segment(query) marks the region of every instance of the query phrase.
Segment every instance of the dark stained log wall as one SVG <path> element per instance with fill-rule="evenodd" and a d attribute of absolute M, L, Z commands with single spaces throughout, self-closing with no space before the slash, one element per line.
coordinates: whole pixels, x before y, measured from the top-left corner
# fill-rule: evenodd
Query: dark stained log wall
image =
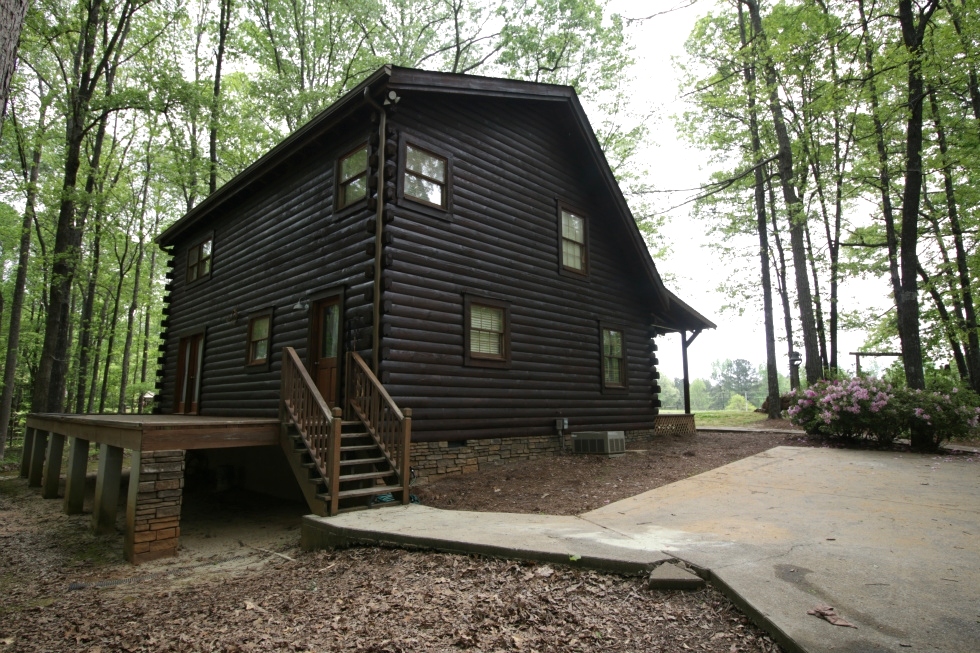
<path fill-rule="evenodd" d="M 420 440 L 554 433 L 554 418 L 567 416 L 572 430 L 596 429 L 611 430 L 649 426 L 657 412 L 654 402 L 656 377 L 650 326 L 653 297 L 640 286 L 645 276 L 634 257 L 621 250 L 627 239 L 622 225 L 613 218 L 615 208 L 571 122 L 546 103 L 404 94 L 397 112 L 390 118 L 404 139 L 441 148 L 453 156 L 453 213 L 445 218 L 417 209 L 410 200 L 401 200 L 390 225 L 392 264 L 386 272 L 382 381 L 399 405 L 413 407 L 413 435 Z M 464 366 L 464 292 L 510 302 L 512 363 L 508 370 Z M 579 208 L 589 220 L 589 276 L 583 279 L 559 274 L 560 242 L 557 201 Z M 599 322 L 625 329 L 629 372 L 629 393 L 602 393 Z"/>
<path fill-rule="evenodd" d="M 394 219 L 385 226 L 385 267 L 383 275 L 381 379 L 400 406 L 413 408 L 413 436 L 419 440 L 553 434 L 555 417 L 568 417 L 572 430 L 647 428 L 657 413 L 655 345 L 650 337 L 654 297 L 635 253 L 624 250 L 629 237 L 565 103 L 405 93 L 389 121 L 399 138 L 444 151 L 453 158 L 453 211 L 448 215 L 433 214 L 402 198 L 392 202 Z M 333 216 L 335 161 L 376 129 L 366 109 L 308 145 L 287 164 L 180 236 L 172 249 L 174 270 L 160 406 L 165 413 L 173 411 L 178 342 L 182 335 L 206 328 L 200 414 L 208 415 L 277 416 L 281 349 L 289 344 L 306 360 L 310 314 L 293 308 L 298 299 L 335 286 L 345 289 L 345 342 L 370 360 L 371 309 L 367 223 L 374 213 L 365 206 Z M 510 369 L 464 366 L 463 293 L 510 302 Z M 589 219 L 589 274 L 586 279 L 559 274 L 559 201 L 568 203 Z M 599 322 L 625 330 L 629 381 L 627 393 L 602 393 Z M 266 370 L 245 369 L 248 316 L 274 307 L 271 363 Z M 214 234 L 213 270 L 209 280 L 186 284 L 186 250 L 210 232 Z"/>
<path fill-rule="evenodd" d="M 366 112 L 360 121 L 341 125 L 342 139 L 315 141 L 274 176 L 254 186 L 246 195 L 219 209 L 190 233 L 181 236 L 173 248 L 174 276 L 167 327 L 164 373 L 160 407 L 165 414 L 173 411 L 179 336 L 206 328 L 199 413 L 205 415 L 277 416 L 278 411 L 281 353 L 283 346 L 293 346 L 305 361 L 308 344 L 309 310 L 293 310 L 298 300 L 335 286 L 345 287 L 345 328 L 350 332 L 370 326 L 370 307 L 364 303 L 364 266 L 370 261 L 364 246 L 371 238 L 364 232 L 364 220 L 373 213 L 364 204 L 333 217 L 335 160 L 360 142 L 366 142 L 373 127 Z M 245 367 L 246 343 L 249 316 L 269 307 L 274 308 L 270 366 L 257 370 Z M 214 234 L 211 278 L 186 284 L 187 249 L 210 233 Z"/>

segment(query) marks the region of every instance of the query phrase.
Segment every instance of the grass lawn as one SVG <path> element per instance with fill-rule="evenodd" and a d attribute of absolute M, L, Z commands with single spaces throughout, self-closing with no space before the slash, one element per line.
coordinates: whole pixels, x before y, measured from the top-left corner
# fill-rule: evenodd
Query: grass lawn
<path fill-rule="evenodd" d="M 725 411 L 695 411 L 695 419 L 696 425 L 700 428 L 715 426 L 724 426 L 737 427 L 764 421 L 767 416 L 763 413 L 758 413 L 750 411 Z M 680 413 L 682 411 L 672 411 L 662 410 L 662 414 Z"/>

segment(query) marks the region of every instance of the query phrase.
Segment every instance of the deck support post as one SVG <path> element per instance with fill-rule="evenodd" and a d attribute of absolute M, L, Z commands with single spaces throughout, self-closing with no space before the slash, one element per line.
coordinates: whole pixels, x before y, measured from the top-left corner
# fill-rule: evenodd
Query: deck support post
<path fill-rule="evenodd" d="M 136 564 L 164 557 L 177 556 L 180 531 L 180 517 L 185 466 L 183 449 L 166 451 L 133 451 L 126 511 L 126 524 L 124 554 L 129 562 Z"/>
<path fill-rule="evenodd" d="M 20 469 L 20 477 L 24 478 L 28 478 L 35 433 L 35 428 L 27 426 L 25 430 Z"/>
<path fill-rule="evenodd" d="M 40 487 L 42 483 L 43 469 L 48 437 L 48 432 L 36 428 L 31 446 L 30 459 L 27 478 L 29 487 Z"/>
<path fill-rule="evenodd" d="M 69 440 L 69 449 L 63 510 L 67 514 L 79 514 L 83 512 L 89 445 L 89 441 L 72 436 Z"/>
<path fill-rule="evenodd" d="M 51 432 L 48 438 L 48 443 L 42 477 L 42 498 L 49 499 L 57 498 L 64 450 L 65 436 L 57 433 Z"/>
<path fill-rule="evenodd" d="M 92 528 L 95 533 L 114 533 L 120 488 L 123 452 L 122 448 L 102 443 L 100 447 L 98 469 L 93 507 Z"/>

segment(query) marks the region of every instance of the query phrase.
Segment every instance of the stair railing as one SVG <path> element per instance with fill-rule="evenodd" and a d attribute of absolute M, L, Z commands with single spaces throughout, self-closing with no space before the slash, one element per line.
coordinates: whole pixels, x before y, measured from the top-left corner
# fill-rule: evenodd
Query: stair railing
<path fill-rule="evenodd" d="M 331 409 L 324 400 L 302 362 L 292 347 L 285 347 L 283 351 L 281 374 L 281 413 L 283 420 L 288 415 L 302 438 L 319 472 L 327 486 L 330 499 L 328 514 L 334 515 L 338 512 L 340 464 L 340 450 L 342 419 L 342 410 L 336 407 Z"/>
<path fill-rule="evenodd" d="M 347 364 L 347 401 L 351 409 L 362 422 L 386 456 L 393 469 L 397 473 L 402 489 L 402 504 L 408 504 L 410 499 L 410 476 L 411 409 L 400 410 L 388 393 L 360 355 L 355 352 L 349 352 Z"/>

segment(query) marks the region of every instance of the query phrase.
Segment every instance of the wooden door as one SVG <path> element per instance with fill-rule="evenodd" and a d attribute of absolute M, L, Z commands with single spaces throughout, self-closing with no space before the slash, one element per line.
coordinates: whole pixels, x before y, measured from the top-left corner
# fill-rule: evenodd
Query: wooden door
<path fill-rule="evenodd" d="M 332 407 L 338 406 L 340 398 L 340 345 L 341 323 L 341 305 L 339 297 L 331 297 L 314 303 L 313 308 L 312 351 L 311 375 L 325 401 Z"/>
<path fill-rule="evenodd" d="M 203 359 L 203 347 L 204 333 L 199 333 L 182 338 L 179 343 L 177 374 L 175 393 L 175 413 L 188 414 L 197 414 L 200 389 L 200 375 Z"/>

